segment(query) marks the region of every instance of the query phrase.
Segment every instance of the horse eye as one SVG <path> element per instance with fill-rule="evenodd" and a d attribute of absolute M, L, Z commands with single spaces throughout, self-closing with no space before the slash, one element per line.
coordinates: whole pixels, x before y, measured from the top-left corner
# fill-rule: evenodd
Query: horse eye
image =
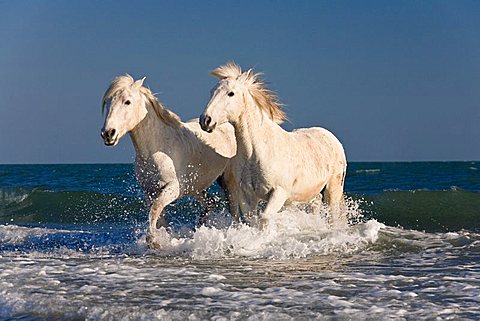
<path fill-rule="evenodd" d="M 229 92 L 228 95 L 230 97 L 234 96 L 234 92 Z"/>
<path fill-rule="evenodd" d="M 126 105 L 130 105 L 131 104 L 130 100 L 126 100 L 125 103 Z"/>

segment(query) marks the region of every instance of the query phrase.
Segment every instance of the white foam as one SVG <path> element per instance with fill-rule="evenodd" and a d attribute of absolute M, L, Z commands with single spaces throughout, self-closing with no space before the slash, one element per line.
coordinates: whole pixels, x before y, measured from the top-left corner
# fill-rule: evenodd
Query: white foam
<path fill-rule="evenodd" d="M 212 281 L 216 281 L 225 280 L 226 278 L 225 276 L 216 274 L 212 274 L 208 276 L 208 280 Z"/>
<path fill-rule="evenodd" d="M 56 232 L 59 232 L 57 231 L 45 228 L 34 228 L 22 227 L 14 225 L 0 225 L 0 243 L 9 244 L 18 244 L 24 242 L 28 237 L 35 236 L 39 236 Z"/>
<path fill-rule="evenodd" d="M 222 295 L 223 290 L 219 288 L 215 287 L 204 287 L 201 292 L 202 295 L 205 296 L 218 296 Z"/>
<path fill-rule="evenodd" d="M 27 199 L 30 194 L 30 193 L 24 190 L 19 189 L 15 190 L 10 190 L 0 189 L 0 200 L 5 204 L 9 205 L 13 203 L 17 203 L 18 204 L 22 202 L 26 199 Z"/>
<path fill-rule="evenodd" d="M 378 169 L 359 169 L 361 170 L 356 170 L 356 173 L 359 173 L 374 174 L 378 173 L 382 170 Z"/>
<path fill-rule="evenodd" d="M 0 260 L 0 319 L 26 317 L 50 319 L 125 320 L 184 320 L 227 319 L 276 320 L 314 319 L 320 315 L 325 318 L 348 319 L 353 315 L 358 319 L 425 319 L 454 317 L 477 319 L 480 314 L 478 302 L 478 264 L 471 260 L 459 265 L 455 258 L 463 257 L 466 250 L 465 239 L 473 244 L 480 236 L 472 232 L 445 233 L 433 234 L 387 227 L 373 220 L 345 227 L 331 228 L 325 215 L 310 215 L 299 209 L 287 209 L 274 218 L 264 231 L 243 225 L 226 228 L 204 227 L 197 230 L 191 237 L 172 236 L 162 230 L 165 249 L 147 250 L 144 237 L 139 240 L 139 246 L 132 245 L 140 255 L 112 251 L 88 252 L 57 248 L 53 251 L 4 251 Z M 421 256 L 417 251 L 390 258 L 390 252 L 381 252 L 385 242 L 390 246 L 403 242 L 422 249 Z M 58 230 L 0 227 L 5 230 L 31 235 Z M 174 254 L 173 258 L 158 257 L 167 253 Z M 425 273 L 433 267 L 436 273 Z M 384 254 L 377 260 L 378 251 Z M 266 258 L 281 259 L 274 262 Z M 200 262 L 194 258 L 208 259 Z M 310 258 L 296 260 L 305 256 Z"/>
<path fill-rule="evenodd" d="M 376 241 L 378 237 L 378 232 L 384 225 L 374 220 L 347 226 L 332 226 L 325 212 L 310 214 L 298 208 L 291 207 L 270 218 L 267 227 L 262 230 L 243 224 L 231 226 L 227 228 L 207 227 L 203 226 L 197 229 L 191 238 L 173 236 L 164 229 L 159 229 L 155 237 L 159 245 L 159 249 L 154 252 L 160 255 L 178 255 L 187 254 L 196 259 L 216 259 L 230 257 L 272 258 L 277 259 L 296 258 L 305 257 L 309 255 L 319 255 L 335 253 L 353 253 Z M 349 208 L 348 216 L 353 217 L 358 214 L 358 205 Z M 139 240 L 139 247 L 145 247 L 145 238 Z M 218 226 L 226 225 L 217 217 Z"/>

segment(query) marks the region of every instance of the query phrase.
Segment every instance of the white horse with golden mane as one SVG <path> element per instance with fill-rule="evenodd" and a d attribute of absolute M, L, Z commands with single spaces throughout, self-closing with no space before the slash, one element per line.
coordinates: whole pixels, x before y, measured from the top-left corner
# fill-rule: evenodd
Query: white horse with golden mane
<path fill-rule="evenodd" d="M 159 247 L 159 242 L 155 238 L 157 226 L 166 227 L 164 216 L 164 207 L 180 197 L 189 195 L 195 197 L 209 210 L 212 205 L 205 191 L 226 169 L 229 161 L 236 153 L 236 146 L 233 127 L 228 124 L 219 127 L 216 133 L 208 134 L 201 130 L 197 119 L 185 123 L 175 114 L 164 107 L 156 98 L 149 89 L 142 86 L 144 79 L 135 81 L 130 75 L 115 77 L 103 98 L 102 111 L 107 109 L 107 115 L 101 133 L 105 145 L 112 146 L 116 145 L 122 136 L 129 132 L 136 152 L 135 168 L 136 176 L 148 202 L 151 206 L 149 214 L 149 225 L 147 233 L 147 241 L 151 247 Z"/>
<path fill-rule="evenodd" d="M 232 160 L 234 185 L 230 189 L 230 195 L 239 197 L 232 204 L 239 203 L 242 213 L 250 218 L 257 210 L 257 206 L 260 200 L 268 201 L 261 217 L 260 226 L 266 224 L 269 217 L 279 211 L 284 204 L 312 202 L 323 190 L 323 199 L 330 207 L 336 222 L 346 223 L 346 215 L 343 209 L 344 200 L 343 191 L 347 163 L 343 147 L 337 138 L 326 129 L 317 127 L 300 129 L 288 133 L 278 125 L 286 118 L 276 95 L 265 86 L 259 74 L 251 70 L 244 72 L 234 63 L 229 63 L 214 70 L 211 74 L 220 79 L 212 91 L 211 98 L 200 118 L 201 128 L 208 132 L 214 132 L 228 122 L 234 126 L 237 145 L 237 154 Z"/>

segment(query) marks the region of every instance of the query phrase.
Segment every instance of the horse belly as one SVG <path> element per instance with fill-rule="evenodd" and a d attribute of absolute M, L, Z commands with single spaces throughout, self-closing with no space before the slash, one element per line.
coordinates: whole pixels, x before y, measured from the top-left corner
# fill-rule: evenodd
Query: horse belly
<path fill-rule="evenodd" d="M 321 182 L 321 183 L 314 184 L 306 187 L 304 188 L 299 187 L 301 186 L 294 187 L 294 190 L 290 199 L 288 199 L 292 202 L 308 202 L 314 199 L 324 188 L 326 184 L 325 182 Z"/>
<path fill-rule="evenodd" d="M 181 174 L 178 178 L 181 185 L 182 194 L 187 195 L 195 195 L 211 186 L 214 181 L 222 174 L 226 166 L 227 160 L 219 156 L 218 155 L 217 159 L 211 157 L 208 164 L 199 163 L 195 166 L 190 164 L 186 167 L 186 172 Z"/>

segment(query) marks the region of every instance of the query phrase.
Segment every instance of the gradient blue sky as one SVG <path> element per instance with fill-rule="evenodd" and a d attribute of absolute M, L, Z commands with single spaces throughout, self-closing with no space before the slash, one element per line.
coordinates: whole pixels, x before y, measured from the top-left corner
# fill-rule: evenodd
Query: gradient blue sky
<path fill-rule="evenodd" d="M 105 148 L 99 136 L 103 120 L 100 110 L 100 99 L 113 77 L 128 72 L 136 78 L 146 76 L 146 83 L 165 105 L 185 119 L 198 117 L 209 98 L 209 92 L 216 82 L 207 71 L 230 60 L 264 72 L 267 80 L 285 104 L 290 121 L 285 128 L 323 126 L 334 132 L 344 144 L 349 160 L 479 160 L 480 153 L 480 1 L 150 1 L 0 1 L 0 163 L 48 163 L 133 162 L 134 151 L 128 136 L 115 148 Z"/>

